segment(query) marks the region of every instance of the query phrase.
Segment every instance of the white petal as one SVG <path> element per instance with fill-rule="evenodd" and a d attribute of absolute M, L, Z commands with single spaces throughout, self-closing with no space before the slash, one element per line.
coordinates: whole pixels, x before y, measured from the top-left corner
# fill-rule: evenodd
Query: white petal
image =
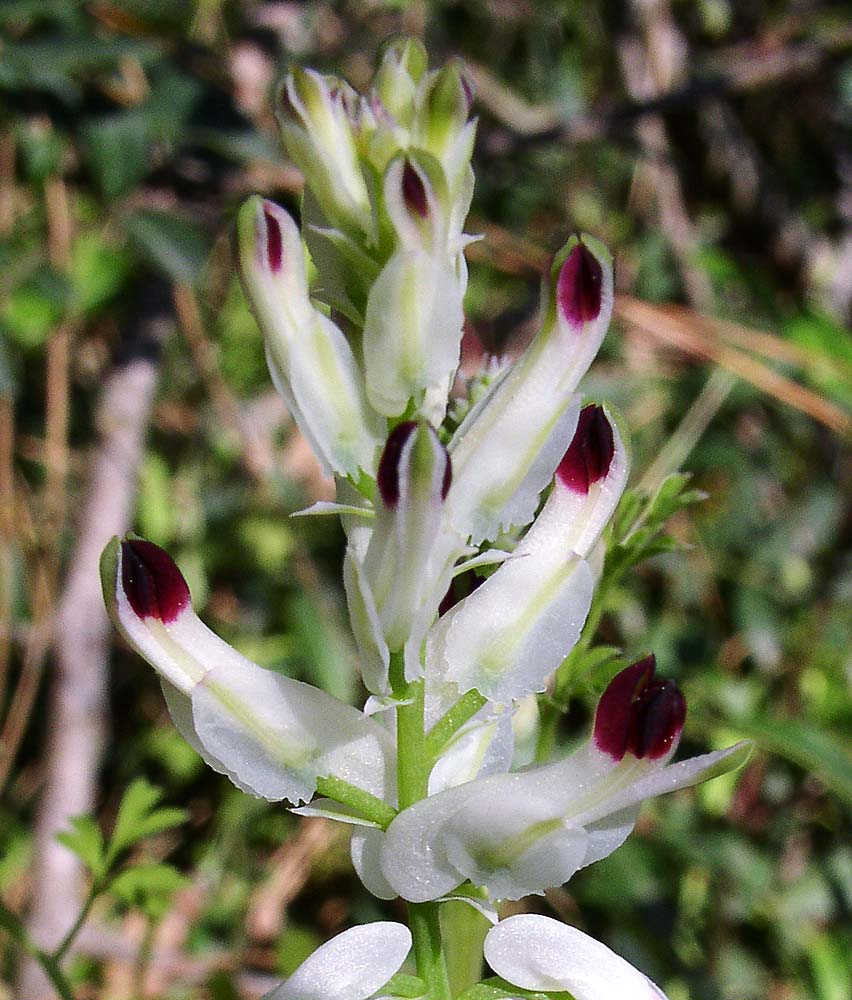
<path fill-rule="evenodd" d="M 631 782 L 579 816 L 577 820 L 585 824 L 595 822 L 604 817 L 632 807 L 647 799 L 692 786 L 741 767 L 748 760 L 753 748 L 752 741 L 745 740 L 723 750 L 713 752 L 657 768 L 647 768 L 638 780 Z"/>
<path fill-rule="evenodd" d="M 447 500 L 449 515 L 458 530 L 475 544 L 495 537 L 503 530 L 528 524 L 535 512 L 540 494 L 550 481 L 555 468 L 571 440 L 577 423 L 581 401 L 572 388 L 555 396 L 547 386 L 539 386 L 536 381 L 522 378 L 523 372 L 512 368 L 494 385 L 486 396 L 468 415 L 451 440 L 449 448 L 453 462 L 454 478 Z"/>
<path fill-rule="evenodd" d="M 362 883 L 370 893 L 378 898 L 387 900 L 396 898 L 398 892 L 386 881 L 381 866 L 381 855 L 385 834 L 381 829 L 370 829 L 362 827 L 352 831 L 350 846 L 350 856 L 355 870 Z"/>
<path fill-rule="evenodd" d="M 458 366 L 463 318 L 461 289 L 452 265 L 424 253 L 399 251 L 390 258 L 371 289 L 367 304 L 363 341 L 368 397 L 373 407 L 384 416 L 398 416 L 404 412 L 410 399 L 420 397 L 431 387 L 448 388 L 450 378 Z"/>
<path fill-rule="evenodd" d="M 365 1000 L 383 986 L 400 968 L 411 948 L 411 934 L 404 925 L 393 922 L 378 922 L 354 927 L 336 936 L 316 950 L 290 977 L 287 981 L 267 995 L 265 1000 Z"/>
<path fill-rule="evenodd" d="M 361 559 L 354 545 L 347 546 L 343 569 L 343 579 L 350 620 L 359 653 L 362 677 L 368 690 L 382 697 L 390 693 L 388 674 L 390 661 L 389 649 L 383 634 L 382 626 L 371 589 L 366 579 Z"/>
<path fill-rule="evenodd" d="M 198 740 L 212 757 L 221 762 L 236 779 L 258 796 L 273 801 L 284 799 L 296 804 L 314 795 L 317 777 L 333 775 L 382 798 L 392 781 L 392 744 L 386 731 L 357 710 L 310 686 L 259 667 L 234 652 L 208 671 L 192 693 L 193 720 Z"/>
<path fill-rule="evenodd" d="M 555 670 L 577 642 L 591 605 L 594 581 L 588 564 L 576 555 L 562 551 L 557 538 L 555 544 L 527 553 L 521 545 L 517 557 L 504 563 L 493 575 L 444 617 L 427 644 L 428 667 L 441 672 L 463 692 L 474 688 L 497 704 L 506 704 L 545 687 L 546 677 Z"/>
<path fill-rule="evenodd" d="M 291 513 L 290 517 L 322 516 L 341 515 L 346 514 L 371 520 L 375 518 L 375 511 L 368 507 L 350 505 L 327 501 L 317 501 L 309 507 Z"/>
<path fill-rule="evenodd" d="M 508 772 L 513 752 L 513 731 L 510 711 L 497 716 L 475 721 L 460 732 L 436 762 L 429 776 L 429 796 L 448 788 L 455 787 L 485 775 Z"/>
<path fill-rule="evenodd" d="M 578 1000 L 665 1000 L 665 995 L 644 975 L 600 942 L 576 929 L 544 916 L 529 914 L 508 917 L 488 932 L 484 948 L 485 958 L 495 973 L 511 983 L 524 989 L 547 992 L 567 991 Z"/>

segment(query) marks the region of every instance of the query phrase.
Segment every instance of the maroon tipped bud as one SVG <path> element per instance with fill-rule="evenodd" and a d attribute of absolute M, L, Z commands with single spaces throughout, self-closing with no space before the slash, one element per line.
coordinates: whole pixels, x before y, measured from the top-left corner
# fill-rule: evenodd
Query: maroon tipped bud
<path fill-rule="evenodd" d="M 667 755 L 676 744 L 684 725 L 686 713 L 686 702 L 676 683 L 671 680 L 654 680 L 655 658 L 651 655 L 620 672 L 611 682 L 602 696 L 597 709 L 594 726 L 594 740 L 597 748 L 619 762 L 628 754 L 638 759 L 658 759 Z"/>
<path fill-rule="evenodd" d="M 266 253 L 268 266 L 273 273 L 279 272 L 283 264 L 283 239 L 280 225 L 277 219 L 265 206 L 263 212 L 266 231 Z"/>
<path fill-rule="evenodd" d="M 576 431 L 571 443 L 556 470 L 556 475 L 565 486 L 576 493 L 587 495 L 591 486 L 608 475 L 615 451 L 613 429 L 601 406 L 592 403 L 581 410 Z"/>
<path fill-rule="evenodd" d="M 410 162 L 406 161 L 402 177 L 402 191 L 405 202 L 409 210 L 424 219 L 428 216 L 428 202 L 426 188 L 420 175 Z"/>
<path fill-rule="evenodd" d="M 409 421 L 398 424 L 391 432 L 388 438 L 379 463 L 377 473 L 377 484 L 383 500 L 386 506 L 392 508 L 396 506 L 399 500 L 400 491 L 399 476 L 399 467 L 402 453 L 405 443 L 418 426 L 416 421 Z"/>
<path fill-rule="evenodd" d="M 579 329 L 585 323 L 596 319 L 600 313 L 601 305 L 603 271 L 600 263 L 581 241 L 571 251 L 561 267 L 557 283 L 557 300 L 559 309 L 571 325 Z"/>
<path fill-rule="evenodd" d="M 122 587 L 134 613 L 140 618 L 156 618 L 164 624 L 172 623 L 190 603 L 190 593 L 186 582 L 171 556 L 157 545 L 147 541 L 129 538 L 121 543 L 121 565 Z"/>

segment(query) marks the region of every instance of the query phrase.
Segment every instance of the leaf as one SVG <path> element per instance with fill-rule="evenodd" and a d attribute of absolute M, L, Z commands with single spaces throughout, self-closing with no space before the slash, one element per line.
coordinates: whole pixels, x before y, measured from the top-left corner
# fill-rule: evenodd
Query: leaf
<path fill-rule="evenodd" d="M 134 781 L 128 788 L 121 802 L 107 853 L 108 860 L 113 864 L 121 853 L 139 841 L 179 825 L 185 821 L 187 817 L 185 810 L 177 808 L 155 808 L 162 797 L 162 791 L 141 778 Z"/>
<path fill-rule="evenodd" d="M 129 238 L 139 253 L 154 267 L 173 281 L 192 284 L 198 281 L 208 253 L 208 240 L 202 229 L 195 224 L 162 211 L 145 209 L 136 212 L 127 219 L 126 227 Z"/>
<path fill-rule="evenodd" d="M 571 995 L 565 992 L 551 992 L 545 993 L 529 991 L 513 985 L 497 977 L 493 977 L 477 984 L 464 991 L 457 1000 L 572 1000 Z"/>
<path fill-rule="evenodd" d="M 135 906 L 141 909 L 154 919 L 161 917 L 166 911 L 174 894 L 189 883 L 189 879 L 171 865 L 160 863 L 135 865 L 120 873 L 110 884 L 109 891 L 120 900 L 129 906 Z"/>
<path fill-rule="evenodd" d="M 57 840 L 77 855 L 97 878 L 103 875 L 106 869 L 105 846 L 103 836 L 99 827 L 92 817 L 85 815 L 70 818 L 72 830 L 59 832 L 56 836 Z"/>
<path fill-rule="evenodd" d="M 829 734 L 817 728 L 811 723 L 795 719 L 745 718 L 737 721 L 738 730 L 745 736 L 752 737 L 760 747 L 786 759 L 810 772 L 852 808 L 852 756 L 846 746 Z"/>
<path fill-rule="evenodd" d="M 148 169 L 152 137 L 143 114 L 139 109 L 88 120 L 81 129 L 87 162 L 98 186 L 105 197 L 112 200 L 130 191 L 145 175 Z"/>
<path fill-rule="evenodd" d="M 427 988 L 425 982 L 418 977 L 401 973 L 398 973 L 379 991 L 380 995 L 389 997 L 411 999 L 425 996 Z"/>

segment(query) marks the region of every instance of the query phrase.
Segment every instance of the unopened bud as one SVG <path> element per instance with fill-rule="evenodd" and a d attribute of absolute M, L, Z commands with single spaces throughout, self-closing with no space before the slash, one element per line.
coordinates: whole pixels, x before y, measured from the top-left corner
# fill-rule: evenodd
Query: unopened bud
<path fill-rule="evenodd" d="M 686 714 L 686 702 L 676 683 L 671 680 L 654 679 L 656 665 L 654 656 L 650 655 L 623 670 L 612 680 L 602 696 L 595 715 L 594 740 L 598 748 L 616 761 L 620 761 L 629 754 L 638 759 L 659 759 L 673 752 L 682 731 Z"/>
<path fill-rule="evenodd" d="M 139 539 L 128 539 L 121 542 L 121 586 L 134 613 L 141 619 L 154 618 L 167 625 L 173 622 L 190 603 L 190 594 L 188 585 L 174 561 L 166 551 L 151 542 Z"/>

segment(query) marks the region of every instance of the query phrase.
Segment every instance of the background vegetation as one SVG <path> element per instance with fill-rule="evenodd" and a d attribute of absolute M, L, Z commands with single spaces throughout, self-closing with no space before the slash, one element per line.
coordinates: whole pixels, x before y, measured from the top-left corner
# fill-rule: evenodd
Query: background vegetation
<path fill-rule="evenodd" d="M 634 433 L 634 482 L 652 490 L 670 470 L 685 468 L 709 498 L 676 514 L 668 528 L 684 546 L 641 563 L 609 591 L 597 641 L 635 656 L 652 649 L 689 698 L 686 752 L 753 736 L 759 749 L 745 773 L 646 807 L 638 831 L 620 851 L 533 905 L 589 929 L 647 971 L 676 1000 L 847 1000 L 852 994 L 852 491 L 852 340 L 852 19 L 843 3 L 638 0 L 601 4 L 523 0 L 358 3 L 200 0 L 17 0 L 0 8 L 0 896 L 47 943 L 73 917 L 87 878 L 53 836 L 89 810 L 109 832 L 124 790 L 138 776 L 161 787 L 165 804 L 186 808 L 186 822 L 130 849 L 157 874 L 118 886 L 95 910 L 71 960 L 80 998 L 257 998 L 322 940 L 348 924 L 398 912 L 366 895 L 349 868 L 345 832 L 244 796 L 206 768 L 172 729 L 153 672 L 114 641 L 101 610 L 93 561 L 106 536 L 130 526 L 175 553 L 207 623 L 252 658 L 353 700 L 360 697 L 339 587 L 342 533 L 286 515 L 328 490 L 269 385 L 260 338 L 237 284 L 230 246 L 232 215 L 244 196 L 259 190 L 297 212 L 301 177 L 282 159 L 272 114 L 274 83 L 294 60 L 366 83 L 381 40 L 399 30 L 423 36 L 436 64 L 454 53 L 467 60 L 478 91 L 477 189 L 469 231 L 487 234 L 472 250 L 466 364 L 522 344 L 535 322 L 538 271 L 571 229 L 593 232 L 617 255 L 617 319 L 585 388 L 620 405 Z M 42 988 L 0 931 L 0 995 L 30 1000 Z M 573 692 L 559 731 L 567 742 L 584 733 L 597 681 L 594 674 Z"/>

